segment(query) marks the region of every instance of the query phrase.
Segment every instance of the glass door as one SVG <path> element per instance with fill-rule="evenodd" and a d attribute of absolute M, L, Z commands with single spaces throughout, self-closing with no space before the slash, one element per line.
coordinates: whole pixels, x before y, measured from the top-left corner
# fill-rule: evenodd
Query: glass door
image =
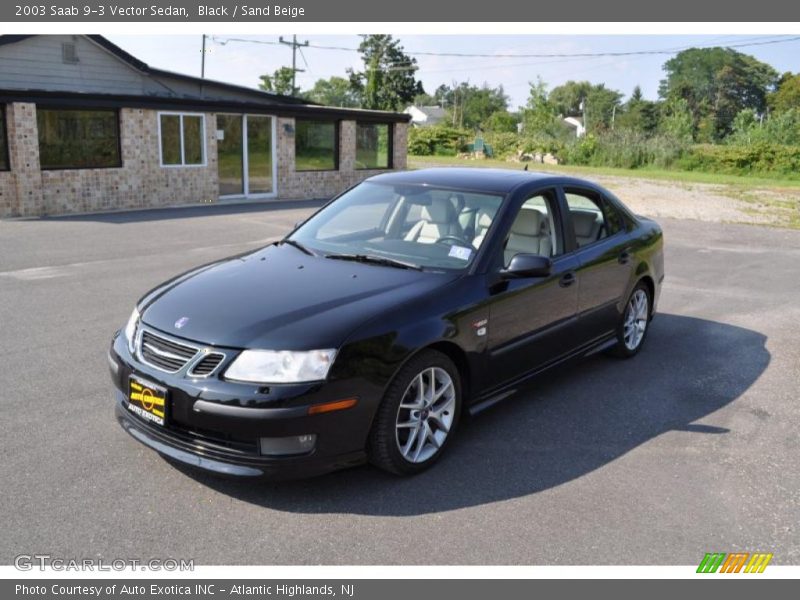
<path fill-rule="evenodd" d="M 274 145 L 273 118 L 269 116 L 251 115 L 217 115 L 218 168 L 219 172 L 219 192 L 221 197 L 261 197 L 274 195 Z"/>
<path fill-rule="evenodd" d="M 247 116 L 247 142 L 248 194 L 273 194 L 272 135 L 272 118 L 261 116 Z"/>
<path fill-rule="evenodd" d="M 244 177 L 243 124 L 242 115 L 225 115 L 219 114 L 217 118 L 217 138 L 219 185 L 219 196 L 240 196 L 245 194 Z"/>

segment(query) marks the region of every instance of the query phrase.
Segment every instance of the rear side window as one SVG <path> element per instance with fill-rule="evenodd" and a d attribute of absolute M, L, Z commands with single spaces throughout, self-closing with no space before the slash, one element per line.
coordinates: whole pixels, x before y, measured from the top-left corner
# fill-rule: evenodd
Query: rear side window
<path fill-rule="evenodd" d="M 577 246 L 583 247 L 615 234 L 624 229 L 624 225 L 621 216 L 612 204 L 595 191 L 572 188 L 568 188 L 564 191 Z"/>

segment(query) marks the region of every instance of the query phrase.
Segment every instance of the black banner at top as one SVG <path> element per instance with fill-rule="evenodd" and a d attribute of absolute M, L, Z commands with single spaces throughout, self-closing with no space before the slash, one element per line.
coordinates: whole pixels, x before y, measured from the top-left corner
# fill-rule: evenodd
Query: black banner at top
<path fill-rule="evenodd" d="M 800 3 L 783 0 L 761 0 L 757 3 L 741 0 L 672 0 L 668 2 L 644 2 L 640 0 L 573 0 L 569 2 L 557 2 L 506 0 L 479 1 L 475 0 L 438 0 L 405 0 L 398 2 L 367 0 L 295 0 L 272 2 L 265 0 L 166 0 L 47 0 L 40 2 L 19 0 L 0 4 L 0 19 L 5 22 L 293 22 L 599 22 L 800 22 Z"/>

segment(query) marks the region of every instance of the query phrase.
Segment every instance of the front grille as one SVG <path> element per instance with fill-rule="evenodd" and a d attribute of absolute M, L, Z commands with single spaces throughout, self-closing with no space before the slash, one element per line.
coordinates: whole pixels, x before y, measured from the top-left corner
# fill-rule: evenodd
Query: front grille
<path fill-rule="evenodd" d="M 170 372 L 177 372 L 187 364 L 198 352 L 197 348 L 166 339 L 147 330 L 143 330 L 139 349 L 143 361 L 157 368 Z"/>
<path fill-rule="evenodd" d="M 205 377 L 213 373 L 220 363 L 224 360 L 225 356 L 219 353 L 208 353 L 190 370 L 190 375 L 201 377 Z"/>

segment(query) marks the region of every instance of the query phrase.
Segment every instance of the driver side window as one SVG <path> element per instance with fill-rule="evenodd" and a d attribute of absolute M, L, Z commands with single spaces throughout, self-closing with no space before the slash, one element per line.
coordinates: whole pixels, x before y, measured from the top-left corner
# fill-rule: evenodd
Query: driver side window
<path fill-rule="evenodd" d="M 503 265 L 508 266 L 515 255 L 520 253 L 533 254 L 550 257 L 563 253 L 563 248 L 554 217 L 554 208 L 556 204 L 556 196 L 554 190 L 547 190 L 532 197 L 525 201 L 520 208 L 506 238 L 503 253 Z"/>

